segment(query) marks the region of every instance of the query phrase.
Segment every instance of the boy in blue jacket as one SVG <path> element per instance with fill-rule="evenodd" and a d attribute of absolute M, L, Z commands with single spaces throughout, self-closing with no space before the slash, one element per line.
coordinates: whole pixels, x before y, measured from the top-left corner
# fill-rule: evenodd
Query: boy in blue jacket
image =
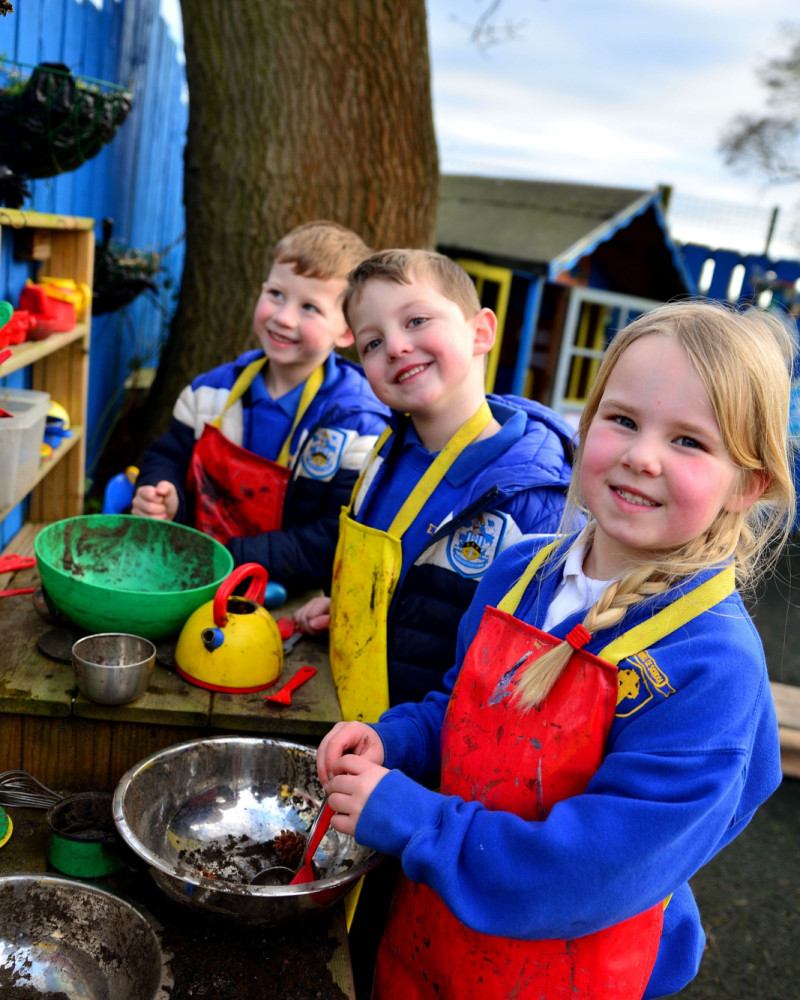
<path fill-rule="evenodd" d="M 458 624 L 485 572 L 501 552 L 527 534 L 552 533 L 561 520 L 571 468 L 571 429 L 550 410 L 529 400 L 485 394 L 485 361 L 495 339 L 496 317 L 482 305 L 467 273 L 446 256 L 421 250 L 386 250 L 364 261 L 351 275 L 344 305 L 364 370 L 376 395 L 393 410 L 391 425 L 374 450 L 341 521 L 331 597 L 314 598 L 294 616 L 301 629 L 315 633 L 330 627 L 331 664 L 344 718 L 373 721 L 391 705 L 423 698 L 430 690 L 440 690 L 444 674 L 455 661 Z M 369 995 L 374 954 L 397 868 L 387 861 L 365 881 L 349 936 L 357 996 Z"/>
<path fill-rule="evenodd" d="M 397 249 L 376 253 L 351 273 L 344 307 L 366 375 L 377 397 L 393 409 L 392 422 L 373 452 L 341 520 L 332 596 L 313 599 L 295 615 L 300 628 L 313 634 L 330 626 L 332 666 L 344 717 L 373 720 L 391 704 L 418 699 L 437 687 L 454 660 L 457 625 L 485 571 L 502 551 L 526 534 L 554 532 L 562 516 L 570 473 L 571 429 L 547 408 L 528 400 L 484 394 L 485 361 L 495 339 L 496 317 L 480 305 L 474 285 L 466 272 L 446 256 L 428 251 Z"/>
<path fill-rule="evenodd" d="M 375 398 L 360 368 L 332 352 L 335 347 L 348 347 L 353 340 L 342 310 L 341 297 L 347 285 L 346 274 L 369 254 L 369 249 L 353 231 L 333 222 L 315 221 L 292 230 L 276 245 L 273 263 L 254 310 L 253 326 L 261 347 L 198 377 L 179 395 L 169 428 L 142 457 L 131 513 L 189 524 L 227 544 L 237 565 L 254 561 L 266 567 L 271 579 L 294 593 L 330 586 L 339 510 L 348 498 L 365 459 L 387 422 L 388 410 Z"/>

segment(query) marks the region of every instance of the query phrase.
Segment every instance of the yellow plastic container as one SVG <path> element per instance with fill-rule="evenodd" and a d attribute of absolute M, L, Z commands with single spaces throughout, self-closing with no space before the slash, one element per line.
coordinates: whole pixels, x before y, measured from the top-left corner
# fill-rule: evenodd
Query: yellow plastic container
<path fill-rule="evenodd" d="M 91 304 L 92 292 L 88 285 L 84 283 L 78 283 L 71 279 L 51 276 L 39 276 L 37 283 L 44 288 L 48 295 L 58 300 L 72 303 L 75 307 L 77 321 L 84 318 L 87 308 Z"/>

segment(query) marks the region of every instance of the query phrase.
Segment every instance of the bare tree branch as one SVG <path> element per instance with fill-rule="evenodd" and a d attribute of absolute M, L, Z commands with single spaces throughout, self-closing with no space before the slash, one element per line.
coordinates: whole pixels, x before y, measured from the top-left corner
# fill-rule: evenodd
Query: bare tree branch
<path fill-rule="evenodd" d="M 772 184 L 800 182 L 800 25 L 786 30 L 793 32 L 786 54 L 768 59 L 756 72 L 766 92 L 766 105 L 776 113 L 760 115 L 741 113 L 731 120 L 719 140 L 718 149 L 727 165 L 742 171 L 754 171 L 765 175 Z"/>
<path fill-rule="evenodd" d="M 517 38 L 521 29 L 527 25 L 527 20 L 515 21 L 507 20 L 503 23 L 498 22 L 498 15 L 504 0 L 491 0 L 474 22 L 466 22 L 454 16 L 451 20 L 466 27 L 469 31 L 469 41 L 481 51 L 485 51 L 495 46 Z"/>

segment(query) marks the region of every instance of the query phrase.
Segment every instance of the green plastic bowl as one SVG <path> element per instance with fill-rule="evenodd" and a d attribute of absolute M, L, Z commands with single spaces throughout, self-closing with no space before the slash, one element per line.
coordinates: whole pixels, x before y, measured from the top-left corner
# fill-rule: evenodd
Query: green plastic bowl
<path fill-rule="evenodd" d="M 155 640 L 175 635 L 195 609 L 213 599 L 219 586 L 233 569 L 233 557 L 221 543 L 199 531 L 171 522 L 128 515 L 97 515 L 72 517 L 48 525 L 35 537 L 34 548 L 42 585 L 50 602 L 79 626 L 93 633 L 124 632 Z"/>

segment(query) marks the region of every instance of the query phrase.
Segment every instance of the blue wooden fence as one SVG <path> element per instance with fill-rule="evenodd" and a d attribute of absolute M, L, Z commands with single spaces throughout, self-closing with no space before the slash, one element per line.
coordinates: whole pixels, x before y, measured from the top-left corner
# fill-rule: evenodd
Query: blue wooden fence
<path fill-rule="evenodd" d="M 158 252 L 170 248 L 163 260 L 164 271 L 175 279 L 170 289 L 159 279 L 159 293 L 145 293 L 124 309 L 93 318 L 87 424 L 87 475 L 91 477 L 124 399 L 124 383 L 135 367 L 156 365 L 174 307 L 183 265 L 183 154 L 188 114 L 183 57 L 159 13 L 159 0 L 102 0 L 101 4 L 77 0 L 18 0 L 14 13 L 0 19 L 0 67 L 14 61 L 30 67 L 42 61 L 64 63 L 73 73 L 126 86 L 134 93 L 132 111 L 108 146 L 77 170 L 31 183 L 32 196 L 23 207 L 43 212 L 92 217 L 96 220 L 96 239 L 101 242 L 103 218 L 114 219 L 114 239 L 134 249 Z M 13 255 L 4 252 L 0 266 L 0 297 L 15 303 L 27 277 L 32 277 L 31 265 L 12 260 Z M 19 528 L 22 512 L 16 511 L 0 525 L 0 543 L 4 544 Z M 24 387 L 24 371 L 8 377 L 7 384 Z"/>
<path fill-rule="evenodd" d="M 775 260 L 764 255 L 750 254 L 741 254 L 734 250 L 714 249 L 695 244 L 686 244 L 681 248 L 687 268 L 697 283 L 701 293 L 721 301 L 747 302 L 756 300 L 766 292 L 771 292 L 772 302 L 788 308 L 800 303 L 800 290 L 797 286 L 800 276 L 800 260 L 790 259 Z M 710 272 L 710 280 L 705 288 L 701 278 L 706 267 Z"/>

